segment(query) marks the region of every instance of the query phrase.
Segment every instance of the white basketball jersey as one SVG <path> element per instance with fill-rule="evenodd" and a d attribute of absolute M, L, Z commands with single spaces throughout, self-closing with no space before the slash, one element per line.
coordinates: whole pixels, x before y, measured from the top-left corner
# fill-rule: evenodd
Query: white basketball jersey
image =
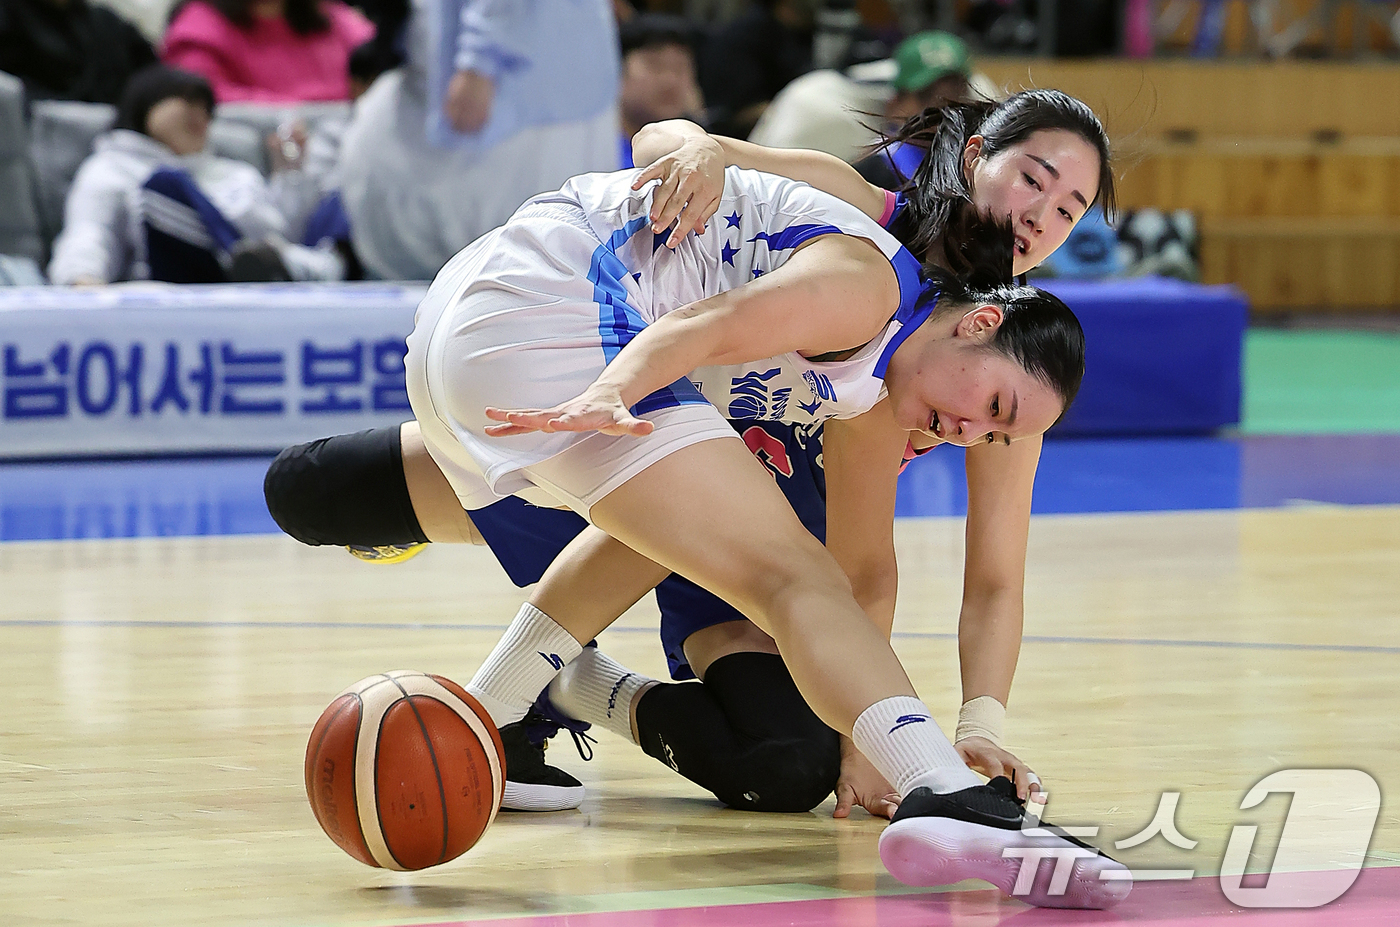
<path fill-rule="evenodd" d="M 594 256 L 590 275 L 599 306 L 615 306 L 615 321 L 599 321 L 608 361 L 646 324 L 675 309 L 745 284 L 782 265 L 800 245 L 820 235 L 838 233 L 858 236 L 873 242 L 893 265 L 899 284 L 902 303 L 885 329 L 847 361 L 817 363 L 794 353 L 750 363 L 697 370 L 688 379 L 726 417 L 808 423 L 860 415 L 885 396 L 883 377 L 890 354 L 932 310 L 933 298 L 914 308 L 923 289 L 917 260 L 875 220 L 844 201 L 798 181 L 730 166 L 720 207 L 702 235 L 687 235 L 674 250 L 663 245 L 670 232 L 652 234 L 648 220 L 654 182 L 637 192 L 630 189 L 638 171 L 583 175 L 570 179 L 558 193 L 544 194 L 533 202 L 562 201 L 579 205 L 602 246 Z M 642 401 L 639 410 L 695 400 L 673 386 Z"/>

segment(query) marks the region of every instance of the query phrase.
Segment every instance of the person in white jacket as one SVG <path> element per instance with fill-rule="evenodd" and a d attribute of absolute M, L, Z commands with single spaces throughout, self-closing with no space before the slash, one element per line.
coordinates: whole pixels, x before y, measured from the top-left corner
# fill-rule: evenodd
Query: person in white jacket
<path fill-rule="evenodd" d="M 304 212 L 303 204 L 292 202 L 300 185 L 266 181 L 253 165 L 212 154 L 205 149 L 215 101 L 208 82 L 199 75 L 155 65 L 132 78 L 119 107 L 116 128 L 97 139 L 94 153 L 83 162 L 66 199 L 64 228 L 56 240 L 47 274 L 53 284 L 100 284 L 133 279 L 152 279 L 173 282 L 340 279 L 345 274 L 342 260 L 333 250 L 308 248 L 288 242 L 289 216 Z"/>

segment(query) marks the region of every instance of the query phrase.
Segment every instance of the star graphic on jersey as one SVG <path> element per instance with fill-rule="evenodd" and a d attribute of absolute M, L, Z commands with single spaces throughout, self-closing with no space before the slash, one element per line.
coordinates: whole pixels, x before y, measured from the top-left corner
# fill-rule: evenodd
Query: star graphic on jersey
<path fill-rule="evenodd" d="M 823 401 L 815 396 L 813 402 L 810 406 L 799 401 L 797 404 L 804 412 L 810 415 L 814 415 L 817 410 L 821 407 Z"/>
<path fill-rule="evenodd" d="M 722 250 L 722 261 L 734 267 L 734 256 L 740 251 L 728 242 L 726 242 Z"/>
<path fill-rule="evenodd" d="M 653 252 L 654 252 L 663 246 L 669 237 L 670 233 L 669 229 L 659 233 L 654 233 L 653 238 Z"/>
<path fill-rule="evenodd" d="M 727 228 L 737 228 L 740 226 L 741 216 L 736 210 L 730 215 L 725 218 L 727 224 Z"/>
<path fill-rule="evenodd" d="M 755 267 L 752 271 L 754 278 L 762 276 L 766 272 L 763 270 Z"/>

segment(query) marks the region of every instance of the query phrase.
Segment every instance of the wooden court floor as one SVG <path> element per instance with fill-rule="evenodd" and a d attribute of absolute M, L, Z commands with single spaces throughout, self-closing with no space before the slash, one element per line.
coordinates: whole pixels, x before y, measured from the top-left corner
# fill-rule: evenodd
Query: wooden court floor
<path fill-rule="evenodd" d="M 288 927 L 436 924 L 600 911 L 557 924 L 800 923 L 823 923 L 940 924 L 1164 922 L 1164 910 L 1129 900 L 1118 915 L 1041 913 L 982 889 L 901 897 L 903 916 L 883 916 L 859 899 L 905 891 L 882 871 L 874 850 L 882 823 L 860 813 L 836 822 L 828 804 L 807 815 L 760 815 L 730 811 L 632 746 L 601 732 L 594 760 L 584 764 L 562 738 L 549 753 L 591 790 L 579 812 L 502 816 L 470 854 L 440 869 L 407 875 L 367 869 L 343 854 L 316 827 L 300 781 L 305 738 L 320 711 L 343 686 L 376 671 L 415 667 L 466 681 L 523 599 L 484 549 L 438 547 L 398 567 L 368 566 L 334 550 L 305 548 L 278 536 L 0 544 L 0 667 L 9 697 L 0 718 L 0 925 L 284 925 Z M 1240 799 L 1264 775 L 1295 766 L 1360 768 L 1379 780 L 1384 803 L 1365 861 L 1385 883 L 1377 909 L 1395 910 L 1400 859 L 1400 821 L 1390 793 L 1399 782 L 1400 508 L 1316 507 L 1259 511 L 1039 517 L 1032 527 L 1026 637 L 1010 713 L 1010 745 L 1039 770 L 1051 793 L 1049 820 L 1101 827 L 1100 845 L 1139 834 L 1153 818 L 1163 792 L 1180 792 L 1176 827 L 1197 846 L 1182 851 L 1160 837 L 1116 854 L 1134 868 L 1184 868 L 1215 876 L 1234 824 L 1258 823 L 1255 865 L 1266 869 L 1289 805 L 1285 794 L 1243 813 Z M 895 643 L 920 690 L 942 720 L 954 717 L 957 700 L 955 632 L 961 561 L 960 520 L 902 520 L 899 529 L 902 582 Z M 649 600 L 602 637 L 602 646 L 632 667 L 659 676 L 664 668 Z M 1187 923 L 1213 923 L 1235 913 L 1216 894 L 1170 908 Z M 1342 923 L 1321 910 L 1293 923 Z"/>

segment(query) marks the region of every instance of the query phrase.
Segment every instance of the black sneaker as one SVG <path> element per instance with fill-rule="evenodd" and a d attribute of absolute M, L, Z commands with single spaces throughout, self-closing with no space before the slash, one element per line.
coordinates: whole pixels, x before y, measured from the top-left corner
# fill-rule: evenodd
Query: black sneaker
<path fill-rule="evenodd" d="M 1131 873 L 1125 866 L 1059 828 L 1027 818 L 1011 781 L 999 776 L 986 784 L 943 795 L 922 787 L 905 796 L 889 827 L 882 834 L 878 847 L 883 864 L 899 881 L 916 886 L 946 885 L 970 878 L 985 880 L 1015 898 L 1041 907 L 1104 909 L 1120 903 L 1132 889 Z"/>
<path fill-rule="evenodd" d="M 506 783 L 501 808 L 505 810 L 524 811 L 557 811 L 577 808 L 584 798 L 585 788 L 577 779 L 560 769 L 546 764 L 545 757 L 548 741 L 561 729 L 568 729 L 581 756 L 585 761 L 591 760 L 593 739 L 585 733 L 591 725 L 566 717 L 550 704 L 545 692 L 540 697 L 523 720 L 500 728 L 506 759 Z"/>

